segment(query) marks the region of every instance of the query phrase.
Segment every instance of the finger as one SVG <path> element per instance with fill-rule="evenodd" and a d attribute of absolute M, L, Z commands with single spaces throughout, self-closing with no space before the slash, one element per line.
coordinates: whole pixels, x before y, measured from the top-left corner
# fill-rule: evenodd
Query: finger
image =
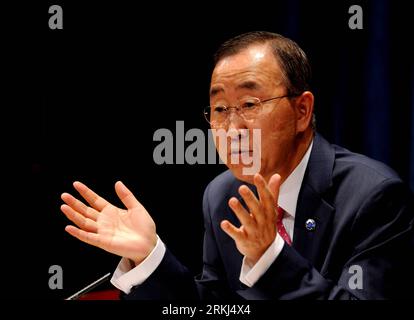
<path fill-rule="evenodd" d="M 271 177 L 268 185 L 271 193 L 272 193 L 276 206 L 278 206 L 278 200 L 281 183 L 281 177 L 279 174 L 275 174 L 271 176 Z M 280 212 L 278 209 L 277 212 L 278 216 L 280 213 Z M 283 217 L 277 217 L 277 219 L 281 218 Z"/>
<path fill-rule="evenodd" d="M 67 193 L 63 193 L 60 198 L 69 206 L 74 210 L 86 217 L 92 219 L 90 220 L 96 221 L 98 216 L 98 212 L 94 209 L 85 205 L 85 204 L 77 199 L 71 195 Z"/>
<path fill-rule="evenodd" d="M 276 205 L 277 205 L 278 202 L 279 192 L 281 184 L 281 177 L 279 174 L 275 174 L 271 176 L 271 177 L 268 184 L 269 189 L 272 194 Z"/>
<path fill-rule="evenodd" d="M 228 203 L 230 207 L 236 215 L 240 222 L 240 223 L 246 227 L 250 227 L 253 225 L 254 221 L 252 217 L 249 213 L 242 205 L 238 199 L 234 197 L 232 197 L 229 201 Z"/>
<path fill-rule="evenodd" d="M 223 231 L 228 235 L 235 241 L 239 241 L 243 239 L 244 237 L 243 231 L 236 227 L 228 221 L 227 220 L 223 220 L 220 225 Z"/>
<path fill-rule="evenodd" d="M 98 211 L 101 211 L 110 203 L 98 195 L 84 184 L 80 182 L 76 181 L 73 184 L 74 187 L 91 206 Z"/>
<path fill-rule="evenodd" d="M 65 229 L 69 234 L 83 242 L 101 248 L 106 249 L 104 248 L 103 248 L 103 244 L 101 238 L 101 236 L 95 233 L 87 232 L 73 226 L 69 225 Z"/>
<path fill-rule="evenodd" d="M 118 196 L 123 203 L 128 209 L 132 209 L 137 207 L 141 205 L 139 202 L 128 188 L 120 181 L 117 181 L 115 185 L 115 189 Z"/>
<path fill-rule="evenodd" d="M 94 221 L 88 218 L 86 218 L 82 215 L 78 213 L 69 206 L 67 205 L 61 205 L 61 210 L 69 220 L 76 224 L 77 226 L 83 230 L 90 232 L 96 232 L 97 230 L 97 223 Z"/>
<path fill-rule="evenodd" d="M 242 185 L 239 189 L 239 193 L 242 197 L 249 209 L 250 213 L 254 215 L 255 217 L 260 214 L 260 205 L 258 200 L 254 194 L 246 185 Z"/>
<path fill-rule="evenodd" d="M 259 224 L 267 224 L 270 218 L 272 221 L 276 219 L 275 213 L 276 215 L 275 205 L 276 201 L 274 200 L 273 195 L 270 191 L 266 182 L 263 177 L 259 174 L 255 174 L 254 179 L 254 183 L 258 191 L 259 196 L 261 205 L 262 209 L 263 207 L 263 212 L 259 212 L 255 218 Z"/>
<path fill-rule="evenodd" d="M 276 206 L 278 206 L 278 201 L 281 183 L 282 180 L 280 175 L 279 174 L 275 174 L 270 177 L 269 184 L 268 184 L 270 192 L 272 193 Z M 280 210 L 276 210 L 278 215 L 279 213 L 280 215 Z"/>

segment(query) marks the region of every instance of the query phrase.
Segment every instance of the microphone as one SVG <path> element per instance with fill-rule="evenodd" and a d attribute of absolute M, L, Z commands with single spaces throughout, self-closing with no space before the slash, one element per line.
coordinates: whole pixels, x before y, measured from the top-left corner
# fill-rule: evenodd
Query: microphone
<path fill-rule="evenodd" d="M 75 293 L 69 297 L 64 300 L 76 300 L 93 289 L 109 279 L 111 275 L 111 273 L 108 273 L 103 276 L 95 281 L 84 288 Z"/>

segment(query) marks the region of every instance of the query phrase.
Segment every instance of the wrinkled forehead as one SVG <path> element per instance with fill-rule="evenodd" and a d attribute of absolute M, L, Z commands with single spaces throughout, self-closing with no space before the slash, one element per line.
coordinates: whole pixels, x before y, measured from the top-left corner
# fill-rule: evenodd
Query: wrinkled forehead
<path fill-rule="evenodd" d="M 275 58 L 268 45 L 255 45 L 247 48 L 236 54 L 224 58 L 219 61 L 213 71 L 211 79 L 211 89 L 214 91 L 215 86 L 220 86 L 230 84 L 238 85 L 245 82 L 248 85 L 242 87 L 247 87 L 251 86 L 253 90 L 254 82 L 261 83 L 267 83 L 277 85 L 281 83 L 282 77 L 278 61 Z"/>

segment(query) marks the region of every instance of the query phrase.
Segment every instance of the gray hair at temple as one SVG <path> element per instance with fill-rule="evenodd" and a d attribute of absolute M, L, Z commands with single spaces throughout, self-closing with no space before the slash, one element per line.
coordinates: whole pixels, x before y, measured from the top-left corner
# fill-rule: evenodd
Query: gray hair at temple
<path fill-rule="evenodd" d="M 215 65 L 223 58 L 234 55 L 246 48 L 252 45 L 257 44 L 268 43 L 272 50 L 274 56 L 280 65 L 284 84 L 288 90 L 287 94 L 294 96 L 302 94 L 305 91 L 310 90 L 310 83 L 312 74 L 310 65 L 306 55 L 296 42 L 279 34 L 263 31 L 256 31 L 239 35 L 226 41 L 219 47 L 214 56 L 214 63 Z M 312 115 L 312 128 L 316 130 L 316 121 L 315 114 Z"/>

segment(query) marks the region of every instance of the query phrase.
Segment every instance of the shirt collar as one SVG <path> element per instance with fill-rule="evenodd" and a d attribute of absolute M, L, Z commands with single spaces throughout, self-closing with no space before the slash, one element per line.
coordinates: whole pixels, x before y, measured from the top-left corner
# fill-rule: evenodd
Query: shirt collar
<path fill-rule="evenodd" d="M 293 171 L 288 177 L 282 184 L 279 191 L 278 205 L 284 209 L 286 213 L 287 213 L 295 218 L 298 197 L 304 176 L 310 156 L 311 151 L 313 146 L 313 139 L 311 144 L 300 162 Z"/>

